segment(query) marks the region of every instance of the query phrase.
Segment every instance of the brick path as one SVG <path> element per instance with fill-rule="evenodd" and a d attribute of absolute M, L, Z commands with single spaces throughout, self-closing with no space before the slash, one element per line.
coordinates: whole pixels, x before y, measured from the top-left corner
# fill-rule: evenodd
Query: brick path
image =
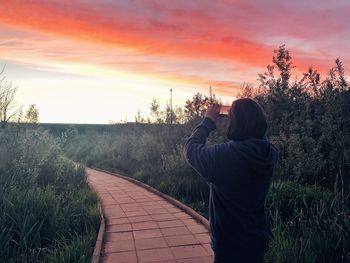
<path fill-rule="evenodd" d="M 94 170 L 88 168 L 88 177 L 91 184 L 99 196 L 106 220 L 106 230 L 102 252 L 102 262 L 108 263 L 111 262 L 116 263 L 123 262 L 127 263 L 144 262 L 185 263 L 211 263 L 213 253 L 210 247 L 210 239 L 207 229 L 202 225 L 163 198 L 147 190 L 124 179 L 109 174 Z"/>

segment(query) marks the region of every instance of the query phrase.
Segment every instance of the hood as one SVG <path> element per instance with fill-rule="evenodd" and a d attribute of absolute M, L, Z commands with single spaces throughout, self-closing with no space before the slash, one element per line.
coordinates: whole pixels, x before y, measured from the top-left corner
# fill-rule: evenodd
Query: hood
<path fill-rule="evenodd" d="M 277 161 L 278 156 L 278 152 L 277 148 L 266 139 L 246 139 L 248 140 L 236 141 L 232 141 L 237 153 L 241 155 L 243 159 L 244 159 L 257 171 L 266 171 L 268 167 L 274 166 Z"/>

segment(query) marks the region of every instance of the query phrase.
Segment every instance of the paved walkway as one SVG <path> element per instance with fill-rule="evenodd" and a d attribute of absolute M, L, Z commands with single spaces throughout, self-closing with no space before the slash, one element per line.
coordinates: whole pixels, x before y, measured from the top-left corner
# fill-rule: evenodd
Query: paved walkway
<path fill-rule="evenodd" d="M 213 253 L 210 247 L 210 239 L 207 229 L 202 225 L 163 198 L 147 190 L 124 179 L 99 171 L 88 169 L 88 177 L 90 182 L 100 199 L 106 219 L 106 230 L 102 252 L 102 262 L 124 263 L 149 262 L 180 263 L 211 263 Z"/>

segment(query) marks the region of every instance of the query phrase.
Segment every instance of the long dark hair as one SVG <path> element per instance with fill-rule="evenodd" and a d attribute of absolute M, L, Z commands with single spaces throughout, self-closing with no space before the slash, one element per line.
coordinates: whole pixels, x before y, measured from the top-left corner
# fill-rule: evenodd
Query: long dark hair
<path fill-rule="evenodd" d="M 231 108 L 229 112 L 229 121 L 227 131 L 227 138 L 231 140 L 243 140 L 251 138 L 255 138 L 260 139 L 264 138 L 267 128 L 266 114 L 260 105 L 255 101 L 248 98 L 244 98 L 233 101 Z"/>

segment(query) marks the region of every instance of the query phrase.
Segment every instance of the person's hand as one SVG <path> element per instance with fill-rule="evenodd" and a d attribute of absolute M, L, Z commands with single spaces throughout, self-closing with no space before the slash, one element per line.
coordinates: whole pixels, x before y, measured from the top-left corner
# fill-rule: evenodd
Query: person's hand
<path fill-rule="evenodd" d="M 210 118 L 215 124 L 219 116 L 221 105 L 220 105 L 216 103 L 211 105 L 210 105 L 207 110 L 205 116 L 205 117 Z"/>

